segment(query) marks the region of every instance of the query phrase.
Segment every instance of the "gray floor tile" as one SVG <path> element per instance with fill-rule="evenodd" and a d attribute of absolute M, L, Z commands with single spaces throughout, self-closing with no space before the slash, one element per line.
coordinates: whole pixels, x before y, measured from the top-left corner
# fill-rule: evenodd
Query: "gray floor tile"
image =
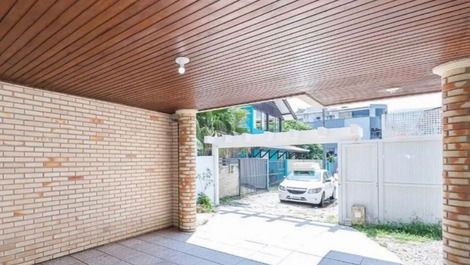
<path fill-rule="evenodd" d="M 332 259 L 336 260 L 353 264 L 361 264 L 363 257 L 360 256 L 347 253 L 335 251 L 330 251 L 326 256 L 326 258 Z"/>
<path fill-rule="evenodd" d="M 86 260 L 86 263 L 90 265 L 127 265 L 129 264 L 115 257 L 108 255 L 103 255 L 101 256 L 96 257 Z"/>
<path fill-rule="evenodd" d="M 325 259 L 322 259 L 320 263 L 317 265 L 350 265 L 354 263 L 345 262 L 337 260 L 330 259 L 326 258 L 323 258 Z"/>
<path fill-rule="evenodd" d="M 376 259 L 368 258 L 364 258 L 364 259 L 361 264 L 362 265 L 402 265 L 399 263 L 392 262 L 386 261 L 384 261 Z"/>
<path fill-rule="evenodd" d="M 100 251 L 93 249 L 89 249 L 91 250 L 87 250 L 72 254 L 72 258 L 73 257 L 77 259 L 86 263 L 90 260 L 97 257 L 105 255 L 104 254 L 104 253 Z"/>
<path fill-rule="evenodd" d="M 263 265 L 266 263 L 263 263 L 251 260 L 246 259 L 241 259 L 243 260 L 239 261 L 239 263 L 236 264 L 238 265 Z"/>
<path fill-rule="evenodd" d="M 98 250 L 103 252 L 107 254 L 118 258 L 124 260 L 128 258 L 139 254 L 142 253 L 134 249 L 124 246 L 120 244 L 109 244 L 98 248 Z"/>
<path fill-rule="evenodd" d="M 66 256 L 64 257 L 58 258 L 53 260 L 41 263 L 41 265 L 84 265 L 86 264 L 76 259 L 71 256 Z"/>
<path fill-rule="evenodd" d="M 165 261 L 161 259 L 144 253 L 140 253 L 137 255 L 131 256 L 125 259 L 125 261 L 131 264 L 136 265 L 162 265 L 164 262 Z"/>

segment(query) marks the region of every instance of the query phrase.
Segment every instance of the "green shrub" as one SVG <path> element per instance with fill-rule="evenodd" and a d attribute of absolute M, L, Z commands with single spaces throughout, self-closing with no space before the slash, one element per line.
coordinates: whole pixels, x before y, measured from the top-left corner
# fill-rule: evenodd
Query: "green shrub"
<path fill-rule="evenodd" d="M 374 238 L 379 237 L 387 237 L 395 239 L 402 241 L 421 241 L 438 240 L 442 240 L 442 228 L 440 224 L 428 224 L 418 221 L 413 221 L 415 222 L 404 224 L 406 223 L 393 223 L 370 225 L 358 225 L 352 226 L 356 229 L 367 234 L 367 236 Z"/>
<path fill-rule="evenodd" d="M 197 203 L 198 207 L 198 211 L 201 212 L 205 213 L 212 212 L 214 211 L 212 203 L 209 197 L 205 194 L 201 192 L 201 193 L 198 194 Z"/>

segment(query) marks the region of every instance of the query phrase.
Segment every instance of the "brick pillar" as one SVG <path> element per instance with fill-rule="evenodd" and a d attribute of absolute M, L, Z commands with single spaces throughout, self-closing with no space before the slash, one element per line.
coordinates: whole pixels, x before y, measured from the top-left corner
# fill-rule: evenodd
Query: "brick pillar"
<path fill-rule="evenodd" d="M 179 229 L 182 231 L 194 231 L 196 228 L 196 157 L 197 153 L 196 144 L 196 110 L 188 109 L 183 109 L 175 112 L 178 118 L 178 172 L 179 177 L 178 194 L 178 203 L 179 207 L 178 211 L 179 221 Z"/>
<path fill-rule="evenodd" d="M 467 58 L 443 64 L 433 69 L 434 73 L 442 76 L 443 116 L 443 220 L 443 238 L 444 264 L 470 264 L 470 58 Z"/>

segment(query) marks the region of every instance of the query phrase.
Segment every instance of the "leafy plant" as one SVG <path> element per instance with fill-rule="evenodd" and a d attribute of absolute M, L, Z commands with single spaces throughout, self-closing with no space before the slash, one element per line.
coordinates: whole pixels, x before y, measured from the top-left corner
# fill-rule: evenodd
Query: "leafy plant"
<path fill-rule="evenodd" d="M 246 128 L 245 124 L 247 115 L 247 111 L 239 108 L 228 108 L 230 109 L 225 109 L 199 113 L 197 115 L 197 125 L 196 130 L 198 151 L 205 155 L 209 154 L 210 146 L 204 144 L 204 137 L 207 136 L 236 135 L 248 132 L 248 128 Z"/>
<path fill-rule="evenodd" d="M 417 220 L 410 223 L 393 223 L 370 225 L 358 225 L 352 226 L 356 229 L 364 233 L 368 236 L 372 238 L 383 237 L 387 237 L 395 239 L 401 241 L 421 241 L 438 240 L 442 240 L 442 228 L 440 224 L 427 224 Z"/>
<path fill-rule="evenodd" d="M 198 194 L 197 203 L 198 207 L 197 207 L 199 212 L 205 213 L 212 212 L 214 211 L 212 203 L 209 197 L 205 194 L 201 192 L 201 193 Z"/>

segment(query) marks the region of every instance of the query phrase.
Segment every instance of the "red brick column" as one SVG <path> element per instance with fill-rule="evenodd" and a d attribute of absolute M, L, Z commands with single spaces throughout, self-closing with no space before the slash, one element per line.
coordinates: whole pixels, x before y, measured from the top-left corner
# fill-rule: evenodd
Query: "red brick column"
<path fill-rule="evenodd" d="M 196 157 L 197 153 L 196 146 L 196 110 L 188 109 L 183 109 L 176 112 L 178 119 L 178 170 L 179 174 L 178 197 L 178 203 L 179 207 L 178 211 L 179 221 L 179 229 L 182 231 L 194 231 L 196 228 Z"/>
<path fill-rule="evenodd" d="M 441 65 L 433 69 L 434 73 L 442 76 L 443 116 L 443 220 L 443 238 L 444 264 L 470 264 L 470 58 L 466 58 Z"/>

